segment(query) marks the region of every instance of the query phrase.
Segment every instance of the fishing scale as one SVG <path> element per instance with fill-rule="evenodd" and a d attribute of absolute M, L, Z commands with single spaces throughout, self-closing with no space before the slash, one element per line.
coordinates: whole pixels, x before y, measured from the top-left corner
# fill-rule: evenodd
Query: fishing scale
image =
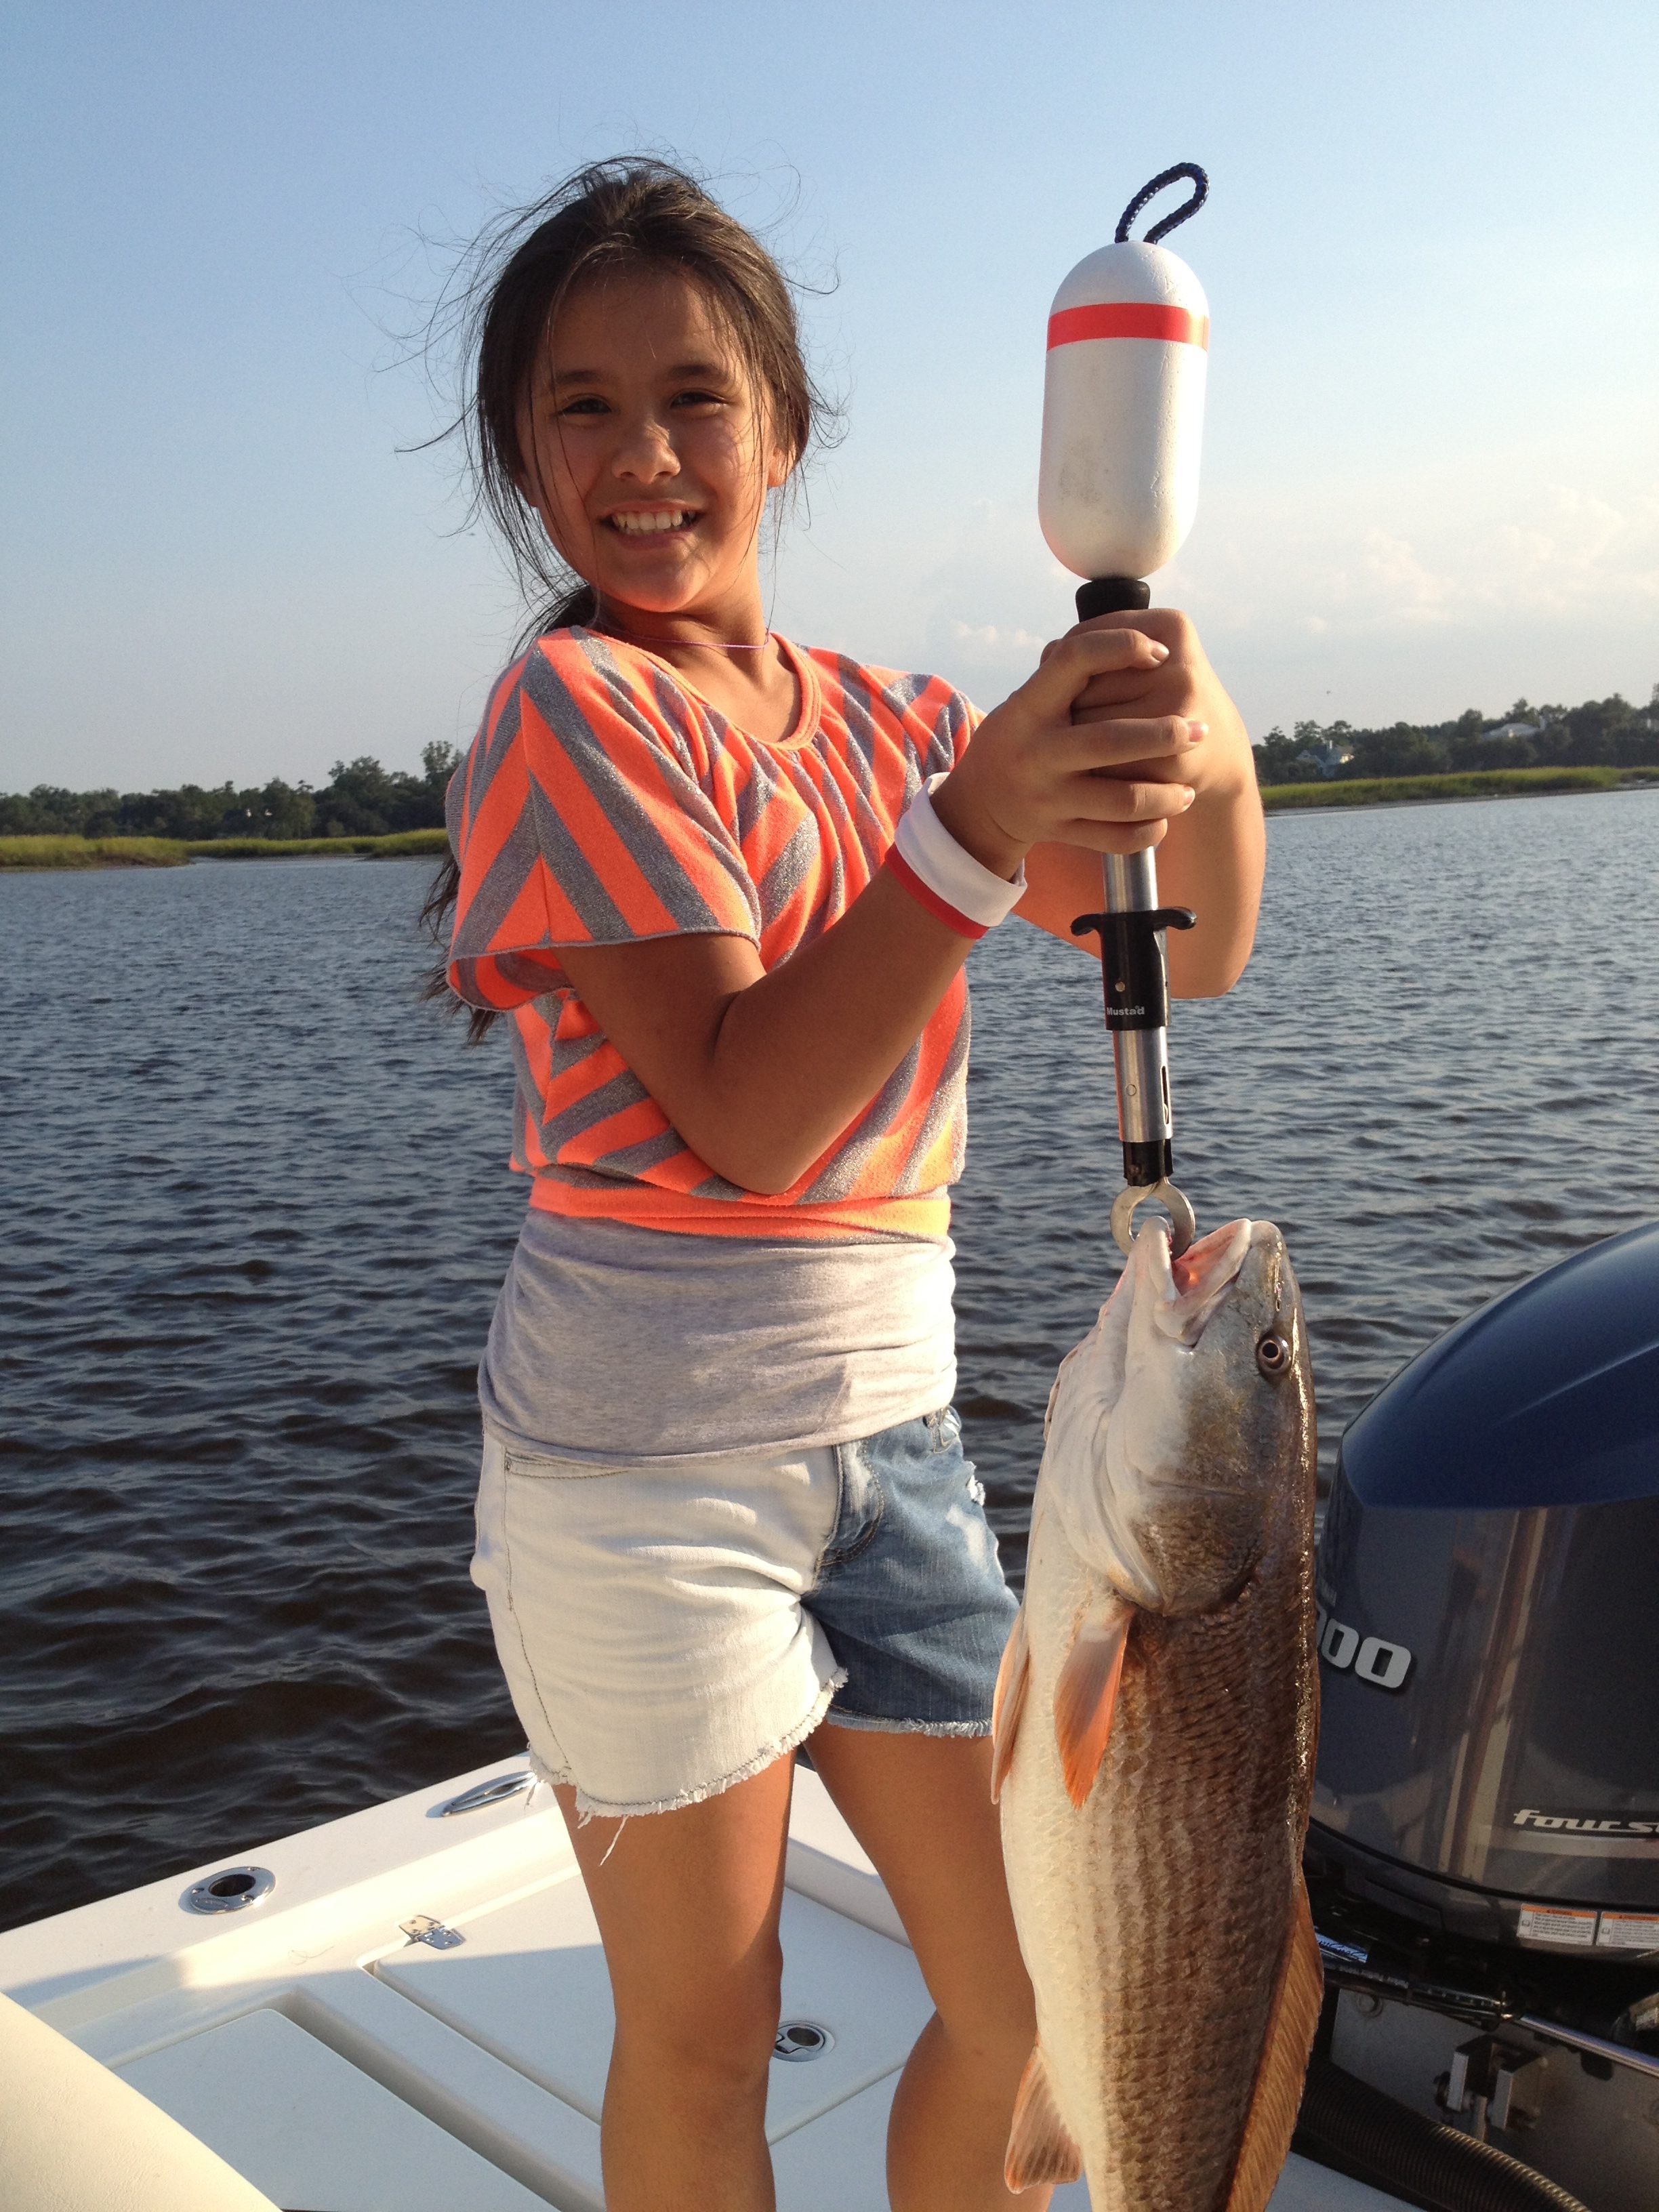
<path fill-rule="evenodd" d="M 1206 173 L 1183 162 L 1153 178 L 1127 206 L 1111 244 L 1087 256 L 1061 282 L 1048 317 L 1038 515 L 1046 542 L 1062 564 L 1085 580 L 1075 595 L 1079 621 L 1150 605 L 1149 574 L 1171 559 L 1189 531 L 1196 507 L 1209 327 L 1207 300 L 1193 270 L 1157 242 L 1200 210 L 1209 192 Z M 1193 1207 L 1174 1182 L 1168 1043 L 1169 1004 L 1165 932 L 1194 925 L 1190 908 L 1159 906 L 1155 856 L 1152 851 L 1103 856 L 1104 911 L 1077 918 L 1072 931 L 1100 935 L 1106 1024 L 1111 1036 L 1125 1185 L 1112 1209 L 1113 1233 L 1126 1254 L 1133 1243 L 1134 1210 L 1148 1197 L 1162 1201 L 1172 1218 L 1174 1253 L 1184 1252 L 1196 1231 Z M 1181 179 L 1194 184 L 1192 198 L 1133 241 L 1129 230 L 1149 202 Z"/>

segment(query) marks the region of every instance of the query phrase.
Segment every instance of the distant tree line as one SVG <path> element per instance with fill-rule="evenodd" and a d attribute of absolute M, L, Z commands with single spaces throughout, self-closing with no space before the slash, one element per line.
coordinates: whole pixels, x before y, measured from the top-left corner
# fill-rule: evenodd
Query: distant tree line
<path fill-rule="evenodd" d="M 336 763 L 324 787 L 274 779 L 259 787 L 184 786 L 173 790 L 121 793 L 112 788 L 81 793 L 42 784 L 25 794 L 0 794 L 0 835 L 72 835 L 88 837 L 155 836 L 191 841 L 254 836 L 276 840 L 382 835 L 443 824 L 445 789 L 460 756 L 454 745 L 437 741 L 422 749 L 421 775 L 387 770 L 369 756 Z M 1427 726 L 1399 722 L 1388 728 L 1357 728 L 1346 722 L 1297 721 L 1290 735 L 1277 726 L 1254 746 L 1258 780 L 1264 785 L 1556 765 L 1659 766 L 1659 684 L 1646 709 L 1635 707 L 1618 695 L 1570 708 L 1519 701 L 1496 720 L 1471 708 L 1453 720 Z"/>
<path fill-rule="evenodd" d="M 1388 728 L 1357 728 L 1340 720 L 1329 725 L 1299 720 L 1290 735 L 1277 726 L 1254 747 L 1258 778 L 1263 785 L 1338 779 L 1388 777 L 1519 767 L 1576 765 L 1659 766 L 1659 684 L 1647 708 L 1634 707 L 1619 695 L 1569 708 L 1559 705 L 1534 706 L 1523 698 L 1495 720 L 1471 708 L 1453 720 L 1425 726 L 1399 722 Z"/>
<path fill-rule="evenodd" d="M 454 746 L 441 742 L 427 745 L 422 752 L 422 775 L 388 770 L 369 756 L 335 764 L 329 782 L 320 788 L 275 778 L 261 787 L 236 788 L 230 781 L 211 789 L 189 784 L 174 790 L 122 793 L 112 789 L 78 793 L 44 784 L 26 794 L 0 795 L 0 835 L 72 835 L 88 837 L 155 836 L 195 841 L 231 837 L 288 839 L 381 835 L 443 824 L 445 787 L 460 757 Z"/>

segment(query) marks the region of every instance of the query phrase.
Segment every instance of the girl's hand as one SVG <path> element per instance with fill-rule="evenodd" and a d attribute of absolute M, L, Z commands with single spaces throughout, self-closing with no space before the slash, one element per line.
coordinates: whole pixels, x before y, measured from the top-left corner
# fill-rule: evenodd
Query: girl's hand
<path fill-rule="evenodd" d="M 1011 879 L 1033 846 L 1054 841 L 1100 852 L 1131 852 L 1155 845 L 1196 797 L 1185 765 L 1206 733 L 1202 720 L 1176 712 L 1135 713 L 1114 701 L 1150 697 L 1163 665 L 1172 657 L 1170 645 L 1116 617 L 1079 629 L 1045 650 L 1038 672 L 980 724 L 956 769 L 933 794 L 933 810 L 951 834 L 984 866 Z"/>
<path fill-rule="evenodd" d="M 1098 617 L 1044 650 L 1043 672 L 1082 639 L 1137 635 L 1164 651 L 1122 661 L 1092 676 L 1075 697 L 1073 720 L 1091 732 L 1142 731 L 1174 717 L 1202 733 L 1198 743 L 1175 755 L 1142 759 L 1109 771 L 1141 783 L 1175 775 L 1196 798 L 1179 816 L 1165 817 L 1158 868 L 1160 898 L 1195 910 L 1199 926 L 1168 939 L 1167 957 L 1172 989 L 1178 997 L 1209 996 L 1228 990 L 1245 965 L 1253 939 L 1266 848 L 1253 760 L 1244 725 L 1207 660 L 1191 622 L 1176 610 L 1162 608 Z M 1028 920 L 1071 943 L 1070 921 L 1100 901 L 1099 864 L 1078 837 L 1065 833 L 1032 851 L 1027 866 L 1029 890 L 1018 911 Z"/>
<path fill-rule="evenodd" d="M 1191 619 L 1176 609 L 1160 608 L 1098 617 L 1070 635 L 1131 629 L 1164 647 L 1164 654 L 1153 665 L 1106 672 L 1093 678 L 1076 701 L 1073 718 L 1080 722 L 1174 714 L 1202 723 L 1206 739 L 1181 763 L 1180 777 L 1202 797 L 1218 789 L 1230 793 L 1255 789 L 1255 775 L 1245 726 L 1212 667 Z M 1044 648 L 1043 660 L 1060 648 L 1058 643 Z"/>

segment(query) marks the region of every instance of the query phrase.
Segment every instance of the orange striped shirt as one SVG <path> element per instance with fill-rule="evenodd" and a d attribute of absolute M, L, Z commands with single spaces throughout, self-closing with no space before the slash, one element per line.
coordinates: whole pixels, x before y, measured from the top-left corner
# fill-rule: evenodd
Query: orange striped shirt
<path fill-rule="evenodd" d="M 798 681 L 801 708 L 794 730 L 775 744 L 752 739 L 702 700 L 670 665 L 646 650 L 580 629 L 550 632 L 501 678 L 448 796 L 449 835 L 462 874 L 448 965 L 451 987 L 469 1004 L 511 1014 L 518 1084 L 513 1166 L 532 1176 L 533 1206 L 679 1232 L 775 1237 L 943 1237 L 949 1224 L 948 1187 L 962 1173 L 969 1021 L 965 980 L 960 974 L 908 1054 L 872 1102 L 788 1191 L 751 1194 L 720 1177 L 685 1144 L 575 994 L 557 958 L 561 945 L 617 943 L 682 933 L 733 933 L 754 943 L 768 971 L 811 943 L 845 912 L 884 860 L 902 807 L 925 778 L 953 767 L 974 725 L 969 703 L 941 679 L 876 669 L 776 641 Z"/>

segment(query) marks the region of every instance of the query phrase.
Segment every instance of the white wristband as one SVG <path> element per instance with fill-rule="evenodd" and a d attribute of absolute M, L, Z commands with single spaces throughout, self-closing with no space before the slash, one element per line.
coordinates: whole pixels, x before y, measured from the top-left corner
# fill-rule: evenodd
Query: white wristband
<path fill-rule="evenodd" d="M 942 774 L 927 780 L 911 799 L 898 822 L 887 863 L 917 899 L 958 933 L 975 939 L 1006 917 L 1026 891 L 1024 866 L 1012 883 L 988 870 L 957 842 L 933 812 L 930 794 L 946 777 Z"/>

